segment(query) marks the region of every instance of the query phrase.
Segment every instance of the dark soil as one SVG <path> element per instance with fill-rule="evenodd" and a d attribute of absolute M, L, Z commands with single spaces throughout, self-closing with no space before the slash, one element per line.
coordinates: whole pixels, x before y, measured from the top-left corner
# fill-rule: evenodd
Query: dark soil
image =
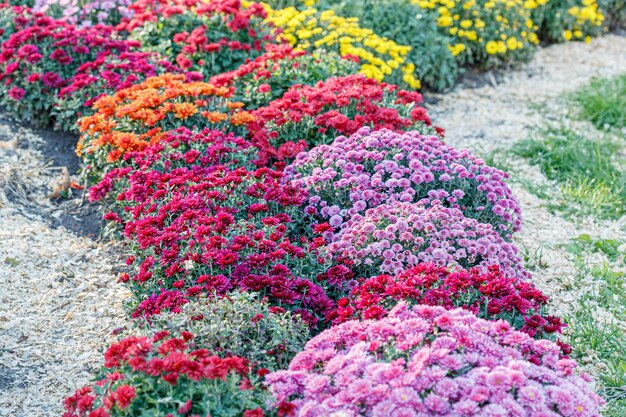
<path fill-rule="evenodd" d="M 50 218 L 50 224 L 54 229 L 61 226 L 81 236 L 86 236 L 94 238 L 98 236 L 104 224 L 98 206 L 88 202 L 86 195 L 83 202 L 83 191 L 75 191 L 72 199 L 58 199 L 57 203 L 62 212 L 59 216 Z M 36 133 L 44 140 L 46 146 L 39 146 L 38 150 L 42 153 L 47 161 L 51 161 L 54 166 L 67 167 L 71 175 L 79 175 L 81 168 L 81 161 L 75 152 L 78 136 L 70 133 L 47 130 L 35 129 Z"/>
<path fill-rule="evenodd" d="M 20 201 L 20 208 L 23 209 L 25 215 L 30 214 L 39 216 L 53 228 L 64 227 L 80 236 L 95 238 L 100 236 L 104 223 L 98 206 L 88 202 L 86 191 L 72 190 L 71 198 L 60 198 L 52 201 L 53 207 L 45 207 L 45 209 L 35 204 L 26 206 Z M 15 126 L 15 130 L 22 126 L 30 129 L 43 139 L 43 144 L 20 143 L 20 148 L 27 148 L 33 146 L 44 155 L 44 162 L 49 162 L 51 167 L 67 167 L 71 176 L 80 177 L 81 161 L 74 151 L 78 140 L 78 135 L 65 132 L 61 132 L 45 129 L 39 129 L 12 121 L 11 124 Z M 8 123 L 6 112 L 3 117 Z"/>

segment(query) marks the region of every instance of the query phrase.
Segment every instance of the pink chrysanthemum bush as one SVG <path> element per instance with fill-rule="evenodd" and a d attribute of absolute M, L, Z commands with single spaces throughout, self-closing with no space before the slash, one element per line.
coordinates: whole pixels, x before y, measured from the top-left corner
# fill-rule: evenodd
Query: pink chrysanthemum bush
<path fill-rule="evenodd" d="M 184 331 L 181 338 L 171 337 L 167 331 L 161 331 L 151 337 L 141 336 L 131 336 L 113 344 L 106 350 L 102 376 L 91 386 L 87 386 L 78 390 L 64 401 L 65 411 L 62 417 L 114 417 L 148 415 L 153 416 L 172 416 L 197 415 L 219 417 L 263 417 L 268 395 L 260 382 L 264 371 L 259 375 L 246 358 L 234 356 L 221 357 L 194 343 L 194 335 Z"/>
<path fill-rule="evenodd" d="M 288 370 L 271 373 L 265 378 L 282 409 L 291 408 L 294 416 L 302 417 L 331 416 L 354 417 L 432 417 L 436 416 L 461 417 L 528 417 L 598 417 L 603 400 L 593 392 L 589 378 L 574 374 L 576 362 L 560 357 L 559 345 L 547 340 L 533 340 L 528 334 L 514 330 L 505 320 L 486 321 L 463 309 L 447 310 L 442 307 L 418 306 L 411 308 L 402 302 L 391 311 L 388 317 L 380 320 L 352 321 L 330 328 L 309 341 L 304 350 L 293 359 Z"/>
<path fill-rule="evenodd" d="M 475 267 L 482 272 L 487 272 L 489 267 L 495 265 L 506 275 L 523 279 L 529 278 L 529 274 L 524 270 L 521 259 L 515 246 L 505 241 L 490 224 L 481 223 L 474 219 L 465 217 L 461 209 L 444 207 L 439 201 L 434 201 L 429 204 L 418 204 L 397 201 L 366 210 L 364 214 L 355 214 L 343 225 L 341 230 L 328 245 L 329 252 L 338 259 L 347 259 L 353 262 L 357 276 L 368 277 L 376 276 L 381 273 L 396 274 L 424 262 L 431 262 L 438 266 L 459 266 L 465 268 Z M 318 231 L 331 228 L 332 224 L 325 223 L 316 227 Z"/>
<path fill-rule="evenodd" d="M 444 143 L 437 136 L 424 136 L 415 131 L 397 133 L 385 129 L 373 132 L 368 128 L 363 128 L 349 137 L 339 136 L 331 145 L 321 145 L 299 155 L 294 162 L 285 169 L 286 175 L 295 187 L 307 189 L 308 198 L 304 211 L 309 214 L 311 223 L 329 222 L 334 229 L 340 230 L 343 224 L 356 214 L 363 214 L 366 209 L 396 202 L 423 202 L 437 200 L 446 206 L 460 209 L 466 217 L 475 219 L 482 223 L 489 223 L 505 237 L 521 228 L 521 211 L 517 200 L 506 183 L 507 174 L 489 166 L 466 150 L 458 150 Z M 328 230 L 327 237 L 332 238 L 333 232 Z"/>
<path fill-rule="evenodd" d="M 548 297 L 532 284 L 501 273 L 498 267 L 490 267 L 487 272 L 481 272 L 475 268 L 469 270 L 443 268 L 430 263 L 422 263 L 417 266 L 395 276 L 384 274 L 364 280 L 351 290 L 349 297 L 339 299 L 337 309 L 327 318 L 337 324 L 355 318 L 370 319 L 379 319 L 387 316 L 392 309 L 401 301 L 405 301 L 409 305 L 423 304 L 453 309 L 459 307 L 469 310 L 481 318 L 492 320 L 504 319 L 514 327 L 536 338 L 548 338 L 560 333 L 564 325 L 561 319 L 546 313 Z M 564 353 L 569 354 L 571 350 L 566 344 L 557 341 Z"/>

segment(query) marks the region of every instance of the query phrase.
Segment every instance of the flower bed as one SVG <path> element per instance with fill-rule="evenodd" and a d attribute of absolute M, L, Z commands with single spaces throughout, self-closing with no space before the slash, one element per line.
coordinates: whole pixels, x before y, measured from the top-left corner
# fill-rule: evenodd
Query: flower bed
<path fill-rule="evenodd" d="M 70 6 L 61 20 L 21 7 L 0 6 L 2 49 L 0 55 L 3 101 L 9 111 L 40 125 L 52 120 L 68 131 L 81 114 L 78 152 L 85 162 L 91 201 L 102 203 L 111 233 L 125 242 L 127 269 L 119 276 L 135 296 L 129 305 L 135 325 L 107 349 L 104 366 L 94 384 L 79 390 L 65 401 L 65 417 L 164 415 L 262 416 L 317 415 L 367 416 L 494 415 L 597 416 L 601 402 L 584 378 L 575 376 L 567 345 L 551 341 L 565 324 L 546 312 L 547 298 L 533 286 L 511 237 L 521 226 L 520 206 L 505 182 L 506 174 L 442 142 L 443 131 L 432 126 L 419 93 L 379 81 L 386 77 L 417 87 L 412 61 L 417 53 L 330 11 L 288 8 L 278 11 L 249 1 L 137 0 L 123 17 L 111 14 L 70 21 L 76 12 Z M 532 2 L 407 2 L 404 6 L 423 10 L 452 39 L 448 49 L 456 61 L 496 66 L 520 59 L 537 39 Z M 570 13 L 581 33 L 602 19 L 593 1 Z M 122 18 L 116 28 L 91 23 Z M 92 2 L 88 12 L 109 4 Z M 302 49 L 279 43 L 279 36 Z"/>

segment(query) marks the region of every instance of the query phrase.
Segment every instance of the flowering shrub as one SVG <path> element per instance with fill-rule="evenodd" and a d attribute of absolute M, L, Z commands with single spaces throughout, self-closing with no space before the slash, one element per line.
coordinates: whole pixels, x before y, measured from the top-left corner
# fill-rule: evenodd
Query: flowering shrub
<path fill-rule="evenodd" d="M 348 18 L 352 17 L 357 18 L 360 26 L 370 29 L 375 33 L 390 37 L 396 44 L 407 45 L 411 47 L 406 56 L 406 63 L 403 71 L 394 71 L 391 75 L 385 76 L 384 81 L 404 86 L 408 84 L 402 79 L 410 73 L 424 85 L 436 90 L 443 91 L 454 85 L 460 73 L 459 63 L 454 55 L 460 48 L 450 48 L 450 34 L 442 33 L 436 22 L 435 12 L 420 8 L 407 0 L 386 0 L 382 2 L 378 0 L 322 0 L 316 7 L 329 7 L 338 15 Z M 415 84 L 408 87 L 414 88 Z"/>
<path fill-rule="evenodd" d="M 538 27 L 532 20 L 532 10 L 549 0 L 493 0 L 489 1 L 429 0 L 409 0 L 423 9 L 436 11 L 436 17 L 437 25 L 445 32 L 451 36 L 450 50 L 462 62 L 481 64 L 485 66 L 496 66 L 503 62 L 526 60 L 530 55 L 534 46 L 538 44 L 539 40 L 536 33 Z"/>
<path fill-rule="evenodd" d="M 41 126 L 50 124 L 49 115 L 60 90 L 73 82 L 73 78 L 81 66 L 92 63 L 98 59 L 104 59 L 108 56 L 121 54 L 135 50 L 140 45 L 135 41 L 119 40 L 112 38 L 112 27 L 98 26 L 81 29 L 62 21 L 53 19 L 40 13 L 31 13 L 28 9 L 18 8 L 12 10 L 12 18 L 8 29 L 10 34 L 0 47 L 0 102 L 7 110 L 21 119 Z"/>
<path fill-rule="evenodd" d="M 311 53 L 303 51 L 296 51 L 287 44 L 278 45 L 268 44 L 264 54 L 232 71 L 213 76 L 209 81 L 212 85 L 228 87 L 234 89 L 234 98 L 245 103 L 247 109 L 256 108 L 282 96 L 291 86 L 298 84 L 313 85 L 332 77 L 343 76 L 355 73 L 359 67 L 354 61 L 341 58 L 338 54 L 321 50 L 317 50 Z"/>
<path fill-rule="evenodd" d="M 605 19 L 604 14 L 600 9 L 596 0 L 549 0 L 542 7 L 538 8 L 533 11 L 533 18 L 540 27 L 540 35 L 543 39 L 554 42 L 558 42 L 574 40 L 584 40 L 589 43 L 592 36 L 597 36 L 603 32 L 603 23 Z"/>
<path fill-rule="evenodd" d="M 397 274 L 422 262 L 431 262 L 439 266 L 459 266 L 465 268 L 477 267 L 480 272 L 487 272 L 489 266 L 498 265 L 505 275 L 521 278 L 528 278 L 529 274 L 524 270 L 515 246 L 504 241 L 490 224 L 483 224 L 474 219 L 467 219 L 461 210 L 454 208 L 444 208 L 439 201 L 433 201 L 430 206 L 412 203 L 396 202 L 390 204 L 383 204 L 367 210 L 364 215 L 355 214 L 346 222 L 328 246 L 330 253 L 339 258 L 347 258 L 353 262 L 358 276 L 371 277 L 383 273 Z M 329 229 L 335 225 L 335 218 L 331 217 L 329 223 L 318 225 L 317 230 Z"/>
<path fill-rule="evenodd" d="M 253 294 L 235 292 L 225 297 L 210 297 L 185 304 L 178 312 L 148 317 L 146 328 L 167 330 L 172 334 L 180 335 L 184 330 L 196 335 L 193 343 L 223 357 L 234 356 L 246 357 L 253 366 L 274 370 L 286 368 L 291 360 L 304 346 L 309 337 L 309 328 L 291 314 L 278 307 L 273 306 Z"/>
<path fill-rule="evenodd" d="M 265 8 L 268 14 L 267 21 L 279 29 L 280 38 L 285 40 L 298 49 L 304 50 L 321 48 L 338 52 L 341 56 L 348 55 L 358 57 L 362 63 L 359 73 L 379 81 L 387 80 L 389 76 L 400 79 L 412 89 L 420 88 L 420 82 L 415 76 L 415 64 L 407 61 L 407 54 L 412 50 L 410 46 L 400 45 L 392 40 L 379 36 L 371 30 L 359 26 L 358 19 L 341 17 L 336 15 L 333 10 L 327 10 L 319 11 L 314 8 L 307 8 L 301 11 L 293 7 L 289 7 L 275 10 L 266 4 Z"/>
<path fill-rule="evenodd" d="M 459 307 L 469 310 L 481 318 L 492 320 L 504 319 L 514 327 L 536 338 L 545 338 L 561 331 L 565 324 L 558 317 L 544 315 L 548 297 L 528 282 L 523 282 L 500 273 L 497 267 L 489 268 L 488 272 L 482 273 L 475 269 L 465 270 L 452 270 L 427 263 L 423 263 L 396 276 L 382 275 L 365 280 L 351 291 L 350 297 L 340 300 L 339 305 L 332 315 L 335 324 L 357 317 L 365 319 L 379 319 L 387 316 L 390 310 L 403 300 L 410 305 L 420 304 L 444 307 L 448 309 Z M 569 350 L 565 344 L 564 349 Z"/>
<path fill-rule="evenodd" d="M 408 202 L 423 202 L 435 199 L 450 207 L 459 208 L 466 217 L 473 218 L 482 223 L 489 223 L 505 237 L 521 228 L 521 211 L 518 203 L 508 186 L 503 182 L 509 175 L 489 166 L 466 150 L 457 150 L 443 143 L 437 136 L 421 136 L 418 132 L 395 133 L 387 130 L 371 132 L 369 128 L 363 128 L 348 137 L 339 137 L 331 145 L 322 145 L 299 155 L 294 162 L 285 169 L 286 177 L 291 180 L 294 187 L 307 189 L 308 197 L 304 210 L 316 223 L 327 222 L 332 216 L 332 226 L 341 230 L 341 225 L 355 214 L 363 214 L 366 209 L 397 201 Z"/>
<path fill-rule="evenodd" d="M 375 129 L 387 128 L 396 131 L 421 129 L 427 133 L 433 130 L 425 128 L 432 124 L 425 109 L 418 105 L 422 100 L 420 93 L 398 90 L 396 86 L 378 82 L 360 75 L 354 75 L 345 77 L 332 78 L 312 86 L 293 86 L 279 99 L 252 112 L 254 119 L 247 127 L 252 133 L 252 142 L 268 157 L 282 160 L 295 157 L 298 153 L 308 147 L 330 142 L 340 135 L 350 135 L 365 125 Z"/>
<path fill-rule="evenodd" d="M 82 135 L 76 152 L 96 168 L 101 168 L 104 162 L 116 162 L 128 151 L 145 149 L 150 143 L 156 143 L 168 132 L 178 127 L 210 126 L 212 128 L 241 132 L 244 124 L 250 122 L 252 116 L 248 113 L 240 110 L 244 103 L 228 101 L 229 92 L 227 88 L 219 88 L 206 83 L 197 81 L 187 82 L 184 75 L 165 74 L 155 77 L 151 77 L 140 83 L 119 91 L 112 95 L 99 98 L 94 104 L 95 114 L 81 119 L 80 128 Z"/>
<path fill-rule="evenodd" d="M 120 23 L 121 19 L 131 17 L 132 13 L 128 7 L 132 2 L 132 0 L 35 0 L 33 8 L 34 11 L 48 14 L 56 18 L 62 18 L 70 23 L 82 26 L 88 26 L 98 24 L 114 25 Z"/>
<path fill-rule="evenodd" d="M 135 15 L 117 26 L 118 30 L 131 32 L 133 38 L 140 40 L 144 47 L 161 53 L 177 63 L 181 68 L 201 71 L 205 76 L 233 70 L 247 60 L 262 54 L 264 43 L 274 40 L 270 34 L 271 28 L 262 21 L 266 15 L 264 10 L 260 5 L 253 3 L 244 8 L 240 0 L 138 0 L 129 7 Z"/>
<path fill-rule="evenodd" d="M 111 193 L 116 201 L 113 211 L 104 218 L 121 225 L 134 253 L 127 261 L 136 271 L 132 277 L 124 276 L 139 300 L 148 299 L 148 305 L 140 304 L 138 314 L 146 310 L 161 309 L 158 303 L 179 307 L 183 299 L 206 293 L 226 294 L 234 289 L 258 292 L 272 303 L 301 315 L 312 326 L 332 308 L 333 303 L 323 288 L 311 280 L 325 272 L 321 279 L 331 292 L 345 293 L 343 285 L 352 278 L 350 271 L 339 266 L 327 270 L 317 252 L 317 244 L 301 238 L 299 233 L 291 228 L 292 216 L 299 216 L 299 207 L 304 197 L 300 191 L 282 182 L 280 173 L 265 168 L 250 170 L 243 167 L 235 168 L 236 164 L 216 165 L 216 158 L 232 156 L 224 150 L 223 144 L 233 139 L 220 132 L 206 132 L 198 136 L 190 136 L 188 131 L 178 131 L 166 136 L 156 152 L 150 147 L 129 156 L 136 165 L 111 170 L 100 183 L 91 190 L 91 201 L 98 200 Z M 205 142 L 199 143 L 204 135 L 210 136 Z M 162 288 L 169 291 L 161 298 Z M 179 133 L 187 139 L 180 141 Z"/>
<path fill-rule="evenodd" d="M 405 303 L 399 303 L 384 320 L 352 321 L 330 328 L 308 342 L 304 350 L 295 357 L 288 370 L 271 373 L 265 379 L 283 409 L 289 407 L 295 416 L 463 416 L 575 416 L 598 417 L 603 400 L 594 393 L 587 377 L 574 375 L 575 361 L 559 358 L 559 346 L 548 340 L 533 340 L 529 335 L 515 330 L 505 321 L 485 321 L 462 309 L 448 311 L 441 307 L 417 306 L 409 309 Z"/>
<path fill-rule="evenodd" d="M 261 376 L 267 371 L 254 372 L 246 358 L 234 356 L 220 357 L 196 344 L 192 333 L 182 332 L 182 338 L 171 338 L 167 331 L 159 331 L 151 337 L 131 336 L 111 345 L 105 353 L 103 375 L 92 385 L 80 389 L 64 400 L 65 412 L 62 417 L 108 417 L 148 415 L 159 416 L 172 415 L 210 415 L 216 417 L 263 417 L 267 395 L 260 383 Z"/>

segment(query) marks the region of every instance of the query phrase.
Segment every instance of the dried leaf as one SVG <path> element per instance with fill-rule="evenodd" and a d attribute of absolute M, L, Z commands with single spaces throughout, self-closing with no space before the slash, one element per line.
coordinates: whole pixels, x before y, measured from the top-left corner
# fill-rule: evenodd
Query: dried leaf
<path fill-rule="evenodd" d="M 66 167 L 62 167 L 61 172 L 61 176 L 57 183 L 53 187 L 51 194 L 47 197 L 50 199 L 56 199 L 64 195 L 67 195 L 71 183 L 69 171 Z"/>

